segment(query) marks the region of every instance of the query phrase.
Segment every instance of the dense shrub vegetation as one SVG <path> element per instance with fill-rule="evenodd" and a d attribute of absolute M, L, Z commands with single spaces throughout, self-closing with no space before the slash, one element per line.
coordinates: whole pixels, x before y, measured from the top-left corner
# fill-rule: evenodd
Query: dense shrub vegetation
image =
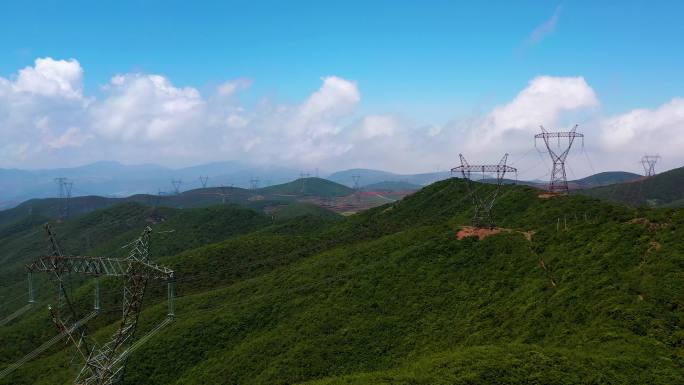
<path fill-rule="evenodd" d="M 456 240 L 454 232 L 471 221 L 471 199 L 462 181 L 454 179 L 436 183 L 403 200 L 342 219 L 307 208 L 277 219 L 235 205 L 197 209 L 150 209 L 133 203 L 98 211 L 57 226 L 64 249 L 72 253 L 121 254 L 121 247 L 156 217 L 153 250 L 155 261 L 172 267 L 178 275 L 177 319 L 133 354 L 128 369 L 127 384 L 543 384 L 628 383 L 661 384 L 681 383 L 684 370 L 684 214 L 681 209 L 634 209 L 580 196 L 540 199 L 535 189 L 508 185 L 494 211 L 498 225 L 509 230 L 487 237 Z M 44 247 L 35 243 L 36 228 L 29 217 L 4 230 L 0 252 L 9 269 L 1 273 L 0 292 L 6 299 L 23 291 L 21 277 L 14 278 L 24 263 Z M 0 366 L 13 362 L 55 333 L 44 310 L 39 309 L 0 329 Z M 72 349 L 60 345 L 4 380 L 8 384 L 70 384 L 80 367 L 72 362 Z M 117 282 L 103 282 L 106 310 L 89 325 L 94 338 L 101 341 L 113 332 L 118 315 Z M 141 334 L 150 329 L 165 315 L 163 286 L 151 285 L 146 308 L 141 317 Z M 74 295 L 85 310 L 90 302 L 92 281 L 75 280 Z M 49 285 L 44 284 L 43 304 L 49 302 Z M 478 185 L 483 191 L 494 186 Z"/>

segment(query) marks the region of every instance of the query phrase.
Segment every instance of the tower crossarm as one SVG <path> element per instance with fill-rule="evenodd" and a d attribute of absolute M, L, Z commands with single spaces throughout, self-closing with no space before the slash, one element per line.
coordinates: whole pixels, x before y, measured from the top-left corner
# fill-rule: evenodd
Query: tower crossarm
<path fill-rule="evenodd" d="M 584 134 L 575 132 L 573 131 L 569 131 L 571 132 L 546 132 L 540 133 L 535 135 L 535 138 L 539 139 L 564 138 L 571 138 L 584 137 Z"/>
<path fill-rule="evenodd" d="M 26 266 L 27 270 L 32 273 L 39 272 L 50 272 L 62 274 L 75 273 L 96 276 L 126 276 L 130 274 L 130 271 L 144 271 L 144 274 L 151 279 L 172 279 L 174 274 L 173 270 L 152 263 L 133 259 L 96 257 L 86 256 L 59 256 L 51 255 L 40 257 Z"/>
<path fill-rule="evenodd" d="M 458 166 L 451 169 L 451 172 L 479 172 L 490 173 L 511 172 L 515 172 L 518 170 L 513 167 L 505 165 L 464 165 L 462 166 Z"/>
<path fill-rule="evenodd" d="M 467 186 L 475 206 L 475 212 L 473 220 L 474 226 L 479 228 L 486 227 L 493 228 L 495 225 L 491 214 L 492 208 L 497 198 L 506 173 L 517 173 L 517 169 L 513 167 L 506 165 L 508 154 L 504 155 L 498 164 L 487 164 L 473 165 L 469 164 L 463 155 L 459 154 L 461 165 L 451 169 L 451 173 L 460 172 L 467 182 Z M 494 174 L 496 178 L 496 187 L 490 192 L 482 195 L 473 185 L 470 177 L 472 173 L 481 173 L 484 179 L 484 174 Z"/>

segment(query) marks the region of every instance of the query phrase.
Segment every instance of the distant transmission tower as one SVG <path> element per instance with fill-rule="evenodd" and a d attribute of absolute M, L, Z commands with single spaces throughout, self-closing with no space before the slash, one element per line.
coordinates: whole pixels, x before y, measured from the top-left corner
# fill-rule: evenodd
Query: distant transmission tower
<path fill-rule="evenodd" d="M 182 180 L 172 180 L 171 182 L 173 186 L 174 190 L 174 192 L 176 195 L 180 194 L 180 188 L 182 184 Z"/>
<path fill-rule="evenodd" d="M 58 177 L 60 178 L 55 178 L 55 182 L 59 185 L 59 208 L 58 219 L 62 221 L 69 218 L 70 214 L 70 205 L 71 193 L 73 185 L 73 181 L 69 181 L 68 179 L 63 177 Z"/>
<path fill-rule="evenodd" d="M 231 194 L 233 189 L 233 185 L 232 184 L 228 187 L 222 185 L 221 187 L 221 191 L 220 195 L 222 200 L 222 204 L 225 204 L 226 202 L 226 198 L 229 198 Z"/>
<path fill-rule="evenodd" d="M 203 189 L 207 187 L 207 183 L 209 178 L 208 176 L 200 176 L 199 179 Z"/>
<path fill-rule="evenodd" d="M 577 126 L 576 124 L 569 132 L 549 132 L 542 126 L 540 126 L 542 132 L 535 135 L 535 147 L 538 139 L 543 139 L 548 153 L 552 160 L 553 166 L 548 190 L 553 193 L 568 194 L 568 186 L 565 165 L 566 160 L 575 138 L 584 138 L 584 135 L 576 132 Z M 552 139 L 557 139 L 557 145 L 553 146 L 551 142 Z M 555 146 L 556 151 L 553 150 Z M 567 141 L 560 139 L 566 139 Z"/>
<path fill-rule="evenodd" d="M 641 163 L 644 169 L 645 174 L 644 175 L 648 177 L 655 176 L 656 174 L 655 167 L 657 163 L 661 158 L 659 155 L 644 155 L 641 159 L 640 163 Z"/>
<path fill-rule="evenodd" d="M 311 177 L 309 173 L 302 173 L 304 172 L 300 173 L 301 185 L 301 193 L 303 194 L 305 191 L 307 178 Z"/>
<path fill-rule="evenodd" d="M 259 187 L 260 179 L 256 178 L 254 178 L 250 180 L 250 189 L 253 190 L 257 190 Z"/>
<path fill-rule="evenodd" d="M 231 183 L 230 187 L 226 187 L 223 183 L 220 187 L 220 192 L 211 192 L 201 193 L 203 194 L 220 196 L 222 204 L 226 204 L 226 198 L 229 198 L 233 189 L 233 185 Z"/>
<path fill-rule="evenodd" d="M 470 165 L 466 160 L 462 154 L 459 154 L 461 165 L 451 169 L 451 173 L 460 172 L 466 181 L 469 191 L 473 198 L 473 202 L 475 206 L 475 213 L 473 219 L 473 225 L 478 228 L 494 228 L 495 224 L 492 215 L 492 209 L 500 191 L 503 180 L 506 173 L 514 172 L 517 176 L 517 169 L 506 165 L 508 154 L 505 154 L 499 163 L 495 165 Z M 482 173 L 482 180 L 488 174 L 496 174 L 497 183 L 495 189 L 488 194 L 484 195 L 478 194 L 471 179 L 471 172 Z"/>
<path fill-rule="evenodd" d="M 361 175 L 357 174 L 353 174 L 355 175 L 352 175 L 353 183 L 353 189 L 358 191 L 360 188 L 360 183 Z"/>

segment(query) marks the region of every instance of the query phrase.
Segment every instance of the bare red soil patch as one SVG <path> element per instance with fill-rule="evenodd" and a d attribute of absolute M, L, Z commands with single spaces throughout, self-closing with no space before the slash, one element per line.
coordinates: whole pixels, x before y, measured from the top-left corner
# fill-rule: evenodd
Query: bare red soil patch
<path fill-rule="evenodd" d="M 535 232 L 531 231 L 523 232 L 505 228 L 478 228 L 471 226 L 462 226 L 456 234 L 456 239 L 461 240 L 467 237 L 478 237 L 479 241 L 491 235 L 503 232 L 516 232 L 522 234 L 530 242 Z"/>
<path fill-rule="evenodd" d="M 538 198 L 543 199 L 548 199 L 559 196 L 563 195 L 563 194 L 548 192 L 543 192 L 545 193 L 540 193 L 538 196 Z"/>

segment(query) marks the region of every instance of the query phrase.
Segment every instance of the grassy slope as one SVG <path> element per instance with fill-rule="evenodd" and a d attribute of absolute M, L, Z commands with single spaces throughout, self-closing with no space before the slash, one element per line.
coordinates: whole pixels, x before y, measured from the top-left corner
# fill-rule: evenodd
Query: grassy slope
<path fill-rule="evenodd" d="M 618 183 L 622 183 L 637 180 L 641 178 L 641 175 L 629 172 L 617 171 L 610 172 L 602 172 L 577 180 L 569 181 L 570 184 L 576 184 L 581 186 L 592 187 L 600 186 Z"/>
<path fill-rule="evenodd" d="M 326 179 L 311 177 L 310 178 L 298 179 L 288 183 L 267 187 L 258 190 L 260 194 L 269 195 L 310 195 L 322 197 L 327 197 L 346 196 L 354 192 L 351 188 Z"/>
<path fill-rule="evenodd" d="M 579 197 L 539 200 L 533 189 L 509 188 L 499 204 L 497 214 L 503 226 L 537 232 L 532 244 L 516 233 L 504 233 L 479 241 L 471 239 L 456 242 L 452 232 L 469 218 L 469 200 L 461 183 L 452 180 L 435 184 L 395 204 L 374 209 L 340 222 L 309 224 L 310 220 L 295 220 L 166 259 L 188 280 L 178 303 L 179 318 L 132 357 L 127 383 L 166 384 L 284 384 L 312 381 L 323 384 L 389 383 L 393 384 L 510 383 L 675 383 L 682 375 L 684 264 L 684 216 L 681 211 L 635 211 Z M 60 369 L 70 358 L 62 352 L 30 364 L 12 380 L 16 383 L 67 383 L 76 368 Z M 144 328 L 163 314 L 163 303 L 143 313 Z M 556 232 L 556 223 L 565 213 L 569 230 Z M 651 222 L 632 220 L 634 216 L 647 217 Z"/>

